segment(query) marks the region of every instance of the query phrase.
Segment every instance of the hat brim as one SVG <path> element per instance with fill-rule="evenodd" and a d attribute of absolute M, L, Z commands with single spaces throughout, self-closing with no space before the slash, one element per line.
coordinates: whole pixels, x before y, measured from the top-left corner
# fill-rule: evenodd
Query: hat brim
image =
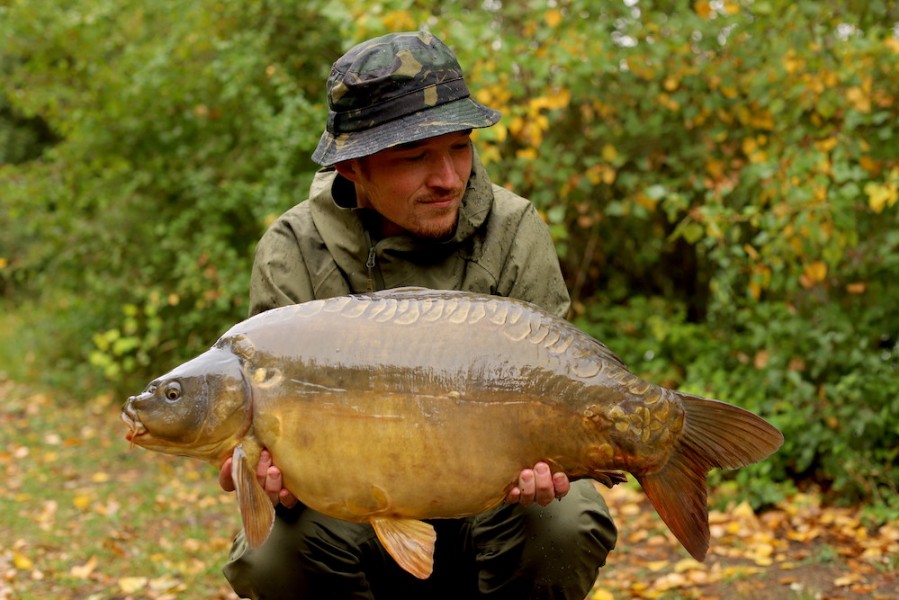
<path fill-rule="evenodd" d="M 313 161 L 323 166 L 330 166 L 343 161 L 370 155 L 391 147 L 459 131 L 489 127 L 495 124 L 500 119 L 501 113 L 468 97 L 416 112 L 364 130 L 335 135 L 326 130 L 322 135 L 318 145 L 312 156 Z"/>

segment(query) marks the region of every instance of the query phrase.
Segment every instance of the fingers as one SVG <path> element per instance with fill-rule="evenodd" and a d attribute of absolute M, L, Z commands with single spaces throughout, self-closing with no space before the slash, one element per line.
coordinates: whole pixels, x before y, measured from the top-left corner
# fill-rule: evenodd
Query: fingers
<path fill-rule="evenodd" d="M 269 468 L 273 466 L 271 455 L 269 451 L 265 449 L 263 449 L 260 455 L 259 461 L 257 465 L 257 478 L 259 482 L 264 488 L 266 487 L 265 482 Z"/>
<path fill-rule="evenodd" d="M 283 504 L 286 508 L 291 508 L 297 504 L 297 499 L 290 491 L 283 487 L 283 479 L 282 474 L 279 468 L 273 464 L 272 457 L 268 450 L 262 450 L 257 468 L 257 476 L 261 485 L 270 499 L 273 505 Z"/>
<path fill-rule="evenodd" d="M 519 495 L 518 502 L 523 506 L 528 506 L 534 502 L 536 489 L 536 481 L 535 470 L 531 469 L 523 469 L 519 477 L 519 483 L 518 487 L 519 491 Z"/>
<path fill-rule="evenodd" d="M 570 491 L 570 483 L 566 475 L 562 472 L 552 473 L 550 468 L 546 463 L 540 462 L 531 469 L 523 469 L 519 476 L 518 486 L 511 489 L 505 499 L 507 503 L 518 503 L 525 506 L 535 503 L 546 507 L 554 499 L 564 497 Z"/>
<path fill-rule="evenodd" d="M 560 499 L 566 495 L 567 495 L 570 490 L 570 482 L 566 474 L 561 472 L 557 472 L 552 475 L 552 479 L 554 490 L 554 494 L 556 498 Z"/>
<path fill-rule="evenodd" d="M 273 465 L 271 455 L 267 450 L 263 450 L 261 454 L 257 467 L 257 478 L 273 505 L 277 505 L 280 500 L 280 492 L 283 486 L 282 476 L 280 471 L 277 467 Z"/>
<path fill-rule="evenodd" d="M 282 488 L 279 493 L 279 502 L 287 508 L 293 508 L 298 502 L 297 498 L 288 490 L 286 488 Z"/>
<path fill-rule="evenodd" d="M 544 463 L 538 463 L 534 468 L 534 501 L 541 506 L 546 506 L 556 497 L 552 474 L 548 465 Z"/>
<path fill-rule="evenodd" d="M 508 493 L 504 501 L 508 504 L 512 504 L 519 503 L 521 496 L 521 492 L 520 488 L 516 486 L 511 489 Z"/>
<path fill-rule="evenodd" d="M 232 458 L 228 457 L 223 464 L 220 470 L 219 477 L 219 484 L 222 489 L 227 492 L 233 492 L 235 488 L 232 477 Z"/>
<path fill-rule="evenodd" d="M 282 504 L 289 509 L 297 504 L 298 500 L 290 491 L 283 487 L 283 478 L 280 469 L 273 465 L 271 454 L 266 450 L 262 450 L 257 468 L 257 480 L 267 494 L 273 505 Z M 219 485 L 225 492 L 233 492 L 235 488 L 232 476 L 232 458 L 228 457 L 223 464 L 219 473 Z"/>

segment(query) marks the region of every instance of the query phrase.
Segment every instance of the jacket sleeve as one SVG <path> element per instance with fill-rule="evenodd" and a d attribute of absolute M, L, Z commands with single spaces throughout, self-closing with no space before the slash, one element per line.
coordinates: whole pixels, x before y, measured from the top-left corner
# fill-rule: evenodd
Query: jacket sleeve
<path fill-rule="evenodd" d="M 250 282 L 250 299 L 249 316 L 271 309 L 282 306 L 304 302 L 314 299 L 312 282 L 301 253 L 301 249 L 293 229 L 285 219 L 279 219 L 266 232 L 257 244 Z"/>
<path fill-rule="evenodd" d="M 560 269 L 558 256 L 548 228 L 532 205 L 528 204 L 523 213 L 512 241 L 511 249 L 500 273 L 497 286 L 499 295 L 520 299 L 533 303 L 560 317 L 565 318 L 570 306 L 570 297 Z"/>

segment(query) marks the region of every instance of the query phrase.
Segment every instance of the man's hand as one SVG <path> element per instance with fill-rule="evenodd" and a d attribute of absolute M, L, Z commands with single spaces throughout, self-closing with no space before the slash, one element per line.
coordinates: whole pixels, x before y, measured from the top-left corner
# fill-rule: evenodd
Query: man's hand
<path fill-rule="evenodd" d="M 271 455 L 267 450 L 263 450 L 257 467 L 257 479 L 269 497 L 273 505 L 277 506 L 279 502 L 287 508 L 291 508 L 297 504 L 297 498 L 283 486 L 281 471 L 273 465 Z M 232 466 L 232 458 L 228 457 L 224 463 L 219 474 L 219 483 L 224 491 L 231 492 L 235 490 L 231 472 Z"/>
<path fill-rule="evenodd" d="M 523 506 L 527 506 L 535 502 L 541 506 L 546 506 L 556 498 L 561 498 L 567 494 L 570 489 L 570 483 L 566 475 L 560 471 L 553 475 L 547 463 L 539 462 L 531 469 L 523 469 L 519 476 L 518 485 L 510 490 L 505 499 L 506 503 L 518 503 Z"/>

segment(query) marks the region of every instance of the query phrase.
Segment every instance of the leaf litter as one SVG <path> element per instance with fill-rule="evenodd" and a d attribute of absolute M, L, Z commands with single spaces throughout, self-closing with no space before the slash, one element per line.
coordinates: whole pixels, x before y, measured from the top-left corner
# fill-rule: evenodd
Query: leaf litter
<path fill-rule="evenodd" d="M 213 468 L 199 462 L 132 450 L 124 440 L 117 400 L 105 394 L 83 405 L 0 378 L 0 471 L 6 483 L 0 492 L 0 600 L 43 598 L 105 600 L 169 600 L 186 597 L 226 600 L 236 599 L 220 572 L 240 520 L 232 496 L 221 491 Z M 899 523 L 893 522 L 873 530 L 863 525 L 859 509 L 822 506 L 815 494 L 799 494 L 759 515 L 746 504 L 732 504 L 725 510 L 710 510 L 711 549 L 703 564 L 691 559 L 661 522 L 636 484 L 631 483 L 601 490 L 619 527 L 619 540 L 590 595 L 590 600 L 637 598 L 755 599 L 808 598 L 821 599 L 894 598 L 899 567 Z"/>

